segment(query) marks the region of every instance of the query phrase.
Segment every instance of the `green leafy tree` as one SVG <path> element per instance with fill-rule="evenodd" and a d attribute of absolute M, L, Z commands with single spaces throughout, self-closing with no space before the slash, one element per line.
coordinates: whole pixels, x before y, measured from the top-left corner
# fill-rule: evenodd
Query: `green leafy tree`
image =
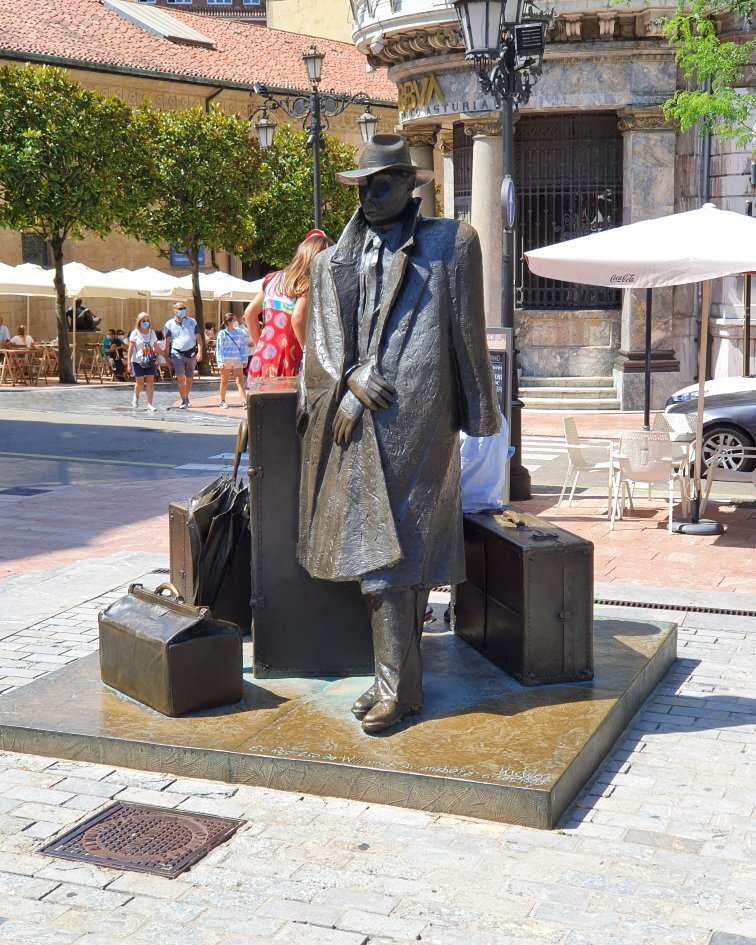
<path fill-rule="evenodd" d="M 723 139 L 734 139 L 739 146 L 748 145 L 756 136 L 752 127 L 756 110 L 756 95 L 743 89 L 756 48 L 756 38 L 721 39 L 717 31 L 717 18 L 728 16 L 744 24 L 743 33 L 753 35 L 751 21 L 756 5 L 756 0 L 679 0 L 674 16 L 664 20 L 664 33 L 675 50 L 676 63 L 689 84 L 675 93 L 663 106 L 665 117 L 675 121 L 683 132 L 700 123 L 702 128 Z"/>
<path fill-rule="evenodd" d="M 253 241 L 255 229 L 250 210 L 251 199 L 258 186 L 259 149 L 247 121 L 235 115 L 227 115 L 216 105 L 206 112 L 198 106 L 187 110 L 166 112 L 142 108 L 138 117 L 143 129 L 143 137 L 150 139 L 154 174 L 152 197 L 133 219 L 132 234 L 164 251 L 168 243 L 187 255 L 191 263 L 195 316 L 202 324 L 202 302 L 199 283 L 199 252 L 201 246 L 240 255 Z"/>
<path fill-rule="evenodd" d="M 259 192 L 250 201 L 256 232 L 246 257 L 260 260 L 281 269 L 288 265 L 302 239 L 314 225 L 312 153 L 307 144 L 308 133 L 295 131 L 284 125 L 276 131 L 272 148 L 261 152 Z M 336 172 L 354 167 L 356 148 L 325 134 L 321 157 L 321 194 L 323 229 L 332 239 L 336 240 L 357 206 L 357 188 L 341 185 L 336 179 Z"/>
<path fill-rule="evenodd" d="M 61 383 L 75 383 L 75 371 L 71 358 L 65 309 L 66 293 L 63 272 L 64 247 L 68 239 L 79 240 L 88 232 L 104 238 L 130 213 L 139 196 L 144 177 L 143 151 L 132 123 L 132 111 L 121 99 L 104 97 L 68 79 L 63 69 L 27 65 L 23 68 L 7 67 L 0 69 L 0 227 L 37 233 L 48 244 L 54 261 L 59 353 L 59 376 Z"/>

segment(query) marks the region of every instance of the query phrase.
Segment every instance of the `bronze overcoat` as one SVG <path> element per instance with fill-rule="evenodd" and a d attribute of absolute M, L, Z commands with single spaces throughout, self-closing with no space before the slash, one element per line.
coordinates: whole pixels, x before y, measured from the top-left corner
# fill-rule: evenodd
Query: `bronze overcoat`
<path fill-rule="evenodd" d="M 345 447 L 334 444 L 331 423 L 346 387 L 345 375 L 357 362 L 356 329 L 358 322 L 359 278 L 368 226 L 359 207 L 335 246 L 317 255 L 313 262 L 303 369 L 300 378 L 299 429 L 303 437 L 298 559 L 312 576 L 332 580 L 360 579 L 369 588 L 457 583 L 465 579 L 460 489 L 459 429 L 475 436 L 494 435 L 500 428 L 500 415 L 486 342 L 480 245 L 476 232 L 465 222 L 421 217 L 414 200 L 404 220 L 400 245 L 384 274 L 377 328 L 377 369 L 396 387 L 397 399 L 393 406 L 376 412 L 365 410 L 351 443 Z"/>

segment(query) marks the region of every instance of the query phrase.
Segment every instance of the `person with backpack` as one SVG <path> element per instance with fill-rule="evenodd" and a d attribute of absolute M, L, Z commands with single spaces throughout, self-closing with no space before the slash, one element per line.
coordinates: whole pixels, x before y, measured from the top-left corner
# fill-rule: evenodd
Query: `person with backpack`
<path fill-rule="evenodd" d="M 240 326 L 236 316 L 228 312 L 223 321 L 223 326 L 216 336 L 216 360 L 220 374 L 219 392 L 220 400 L 220 407 L 224 409 L 229 406 L 226 401 L 226 393 L 230 378 L 233 377 L 243 405 L 245 401 L 245 392 L 243 378 L 243 372 L 247 359 L 247 336 Z"/>

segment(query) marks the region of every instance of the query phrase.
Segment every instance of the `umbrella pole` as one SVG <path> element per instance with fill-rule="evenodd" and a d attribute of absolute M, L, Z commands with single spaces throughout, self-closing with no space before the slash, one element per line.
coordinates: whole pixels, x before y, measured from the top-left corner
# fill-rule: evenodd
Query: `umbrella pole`
<path fill-rule="evenodd" d="M 650 410 L 651 388 L 651 333 L 652 311 L 652 289 L 647 287 L 646 292 L 645 327 L 644 358 L 644 414 L 643 427 L 644 431 L 650 431 Z"/>
<path fill-rule="evenodd" d="M 751 326 L 751 308 L 752 278 L 751 273 L 746 273 L 744 279 L 744 318 L 743 341 L 743 376 L 746 377 L 750 375 L 750 348 Z"/>
<path fill-rule="evenodd" d="M 702 454 L 703 438 L 704 389 L 705 385 L 708 339 L 708 330 L 710 295 L 710 280 L 705 280 L 702 285 L 701 320 L 699 347 L 698 380 L 698 398 L 696 424 L 693 487 L 693 495 L 691 503 L 691 519 L 673 522 L 672 531 L 685 534 L 710 535 L 723 534 L 724 528 L 720 522 L 706 519 L 700 519 L 699 514 L 703 458 Z"/>

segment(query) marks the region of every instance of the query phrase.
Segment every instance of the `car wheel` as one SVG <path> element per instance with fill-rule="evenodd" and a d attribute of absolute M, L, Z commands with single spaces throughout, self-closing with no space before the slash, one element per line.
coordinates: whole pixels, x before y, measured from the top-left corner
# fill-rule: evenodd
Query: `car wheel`
<path fill-rule="evenodd" d="M 721 451 L 717 466 L 731 472 L 743 473 L 752 471 L 756 465 L 755 460 L 745 458 L 745 448 L 753 446 L 751 439 L 743 431 L 733 427 L 721 425 L 709 428 L 704 434 L 703 445 L 703 457 L 705 465 L 709 466 L 715 453 Z"/>

